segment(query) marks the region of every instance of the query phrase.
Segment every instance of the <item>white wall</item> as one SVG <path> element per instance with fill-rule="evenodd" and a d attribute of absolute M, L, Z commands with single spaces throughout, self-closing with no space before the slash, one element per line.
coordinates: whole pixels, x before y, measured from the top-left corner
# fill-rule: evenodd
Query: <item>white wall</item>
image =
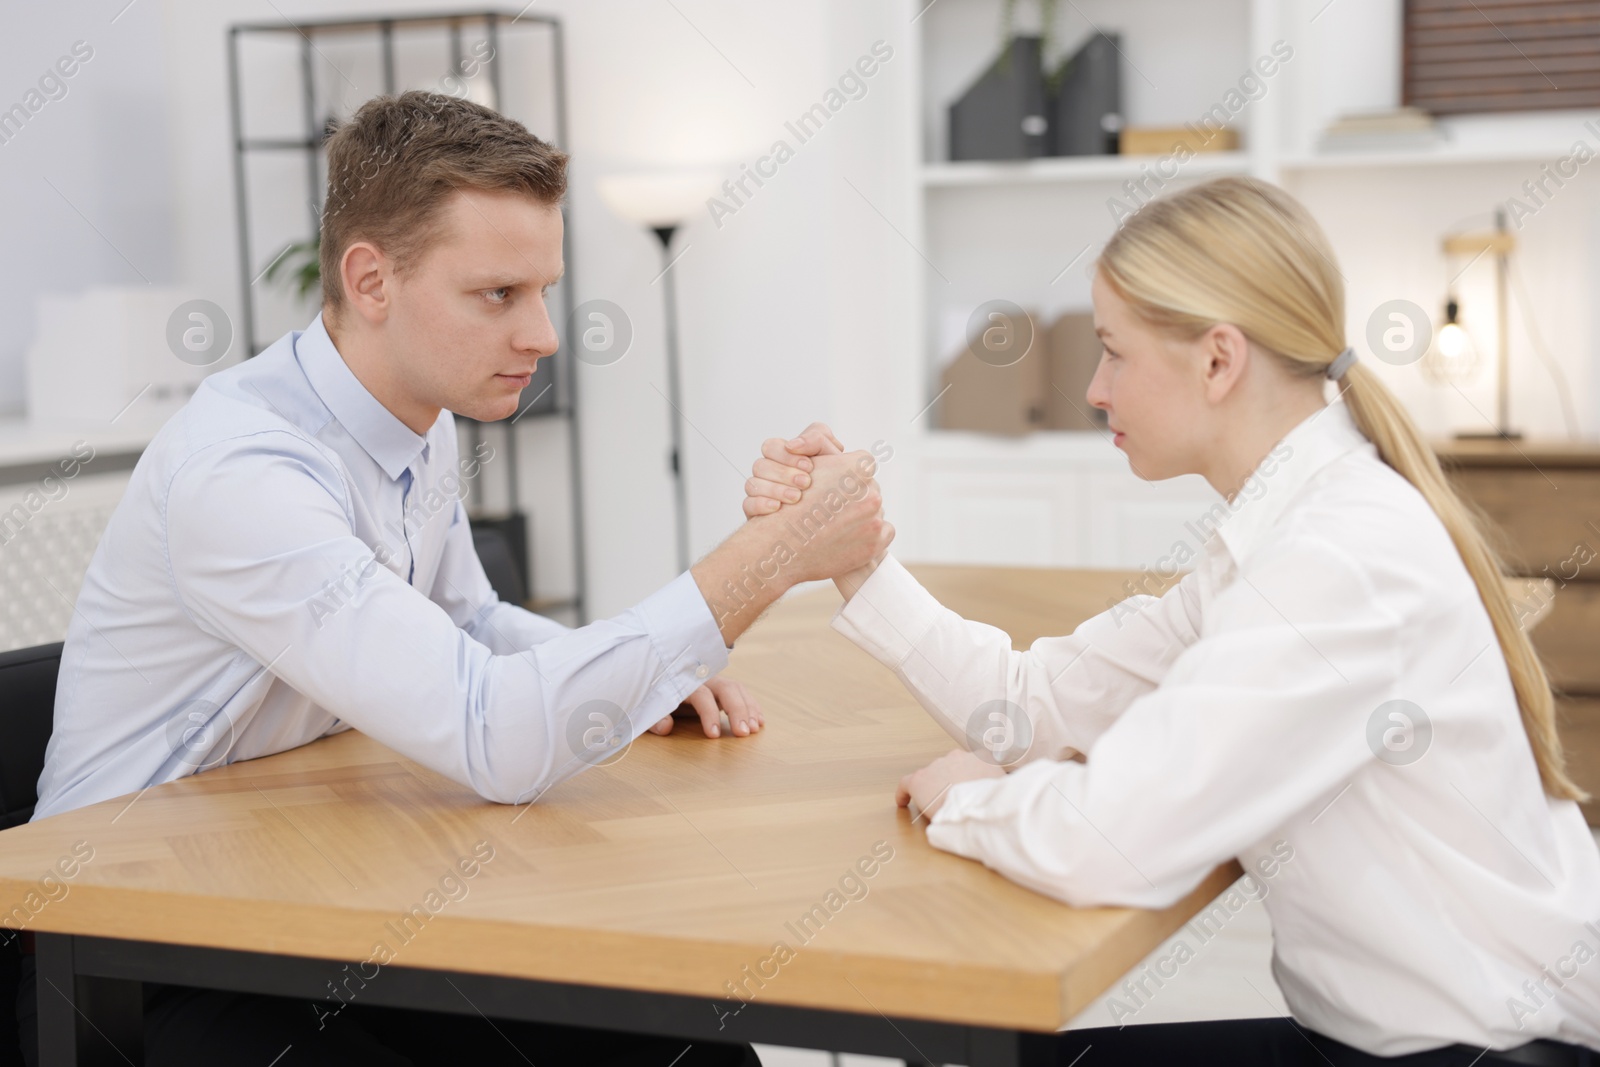
<path fill-rule="evenodd" d="M 805 4 L 719 0 L 536 0 L 530 12 L 559 15 L 567 26 L 577 299 L 612 299 L 633 318 L 635 346 L 618 365 L 581 368 L 591 612 L 605 616 L 633 603 L 674 575 L 672 496 L 668 470 L 659 255 L 654 239 L 612 215 L 595 195 L 597 175 L 649 165 L 718 164 L 733 177 L 880 38 L 897 56 L 721 228 L 703 214 L 684 227 L 676 247 L 685 385 L 692 551 L 699 556 L 736 525 L 742 480 L 763 436 L 791 434 L 813 419 L 830 420 L 850 446 L 906 439 L 928 396 L 904 369 L 918 360 L 917 292 L 929 274 L 904 234 L 916 232 L 919 122 L 928 123 L 905 3 L 834 0 Z M 91 40 L 96 58 L 0 154 L 0 273 L 0 408 L 17 408 L 35 295 L 106 282 L 143 284 L 122 254 L 154 283 L 177 283 L 237 313 L 239 297 L 224 47 L 229 23 L 352 13 L 472 9 L 456 0 L 139 0 L 112 23 L 125 0 L 50 6 L 2 0 L 0 106 L 16 98 L 75 39 Z M 1363 308 L 1397 295 L 1431 307 L 1444 278 L 1434 248 L 1446 227 L 1515 193 L 1526 168 L 1496 167 L 1324 172 L 1289 179 L 1330 230 L 1349 281 L 1353 331 Z M 1522 262 L 1546 341 L 1567 371 L 1587 433 L 1600 428 L 1600 361 L 1592 318 L 1600 188 L 1594 165 L 1522 231 Z M 1311 24 L 1312 5 L 1284 3 L 1281 33 L 1297 42 L 1295 77 L 1282 83 L 1281 120 L 1307 129 L 1342 110 L 1394 102 L 1397 0 L 1340 0 Z M 542 531 L 534 547 L 539 593 L 566 592 L 566 523 L 539 518 L 564 507 L 564 442 L 553 424 L 522 428 L 522 496 Z M 1518 349 L 1514 408 L 1526 429 L 1549 434 L 1561 430 L 1559 399 L 1542 365 Z M 1411 383 L 1406 398 L 1430 431 L 1464 427 L 1486 403 L 1486 379 L 1457 396 Z M 893 505 L 915 463 L 891 461 L 882 472 L 892 519 L 911 520 Z M 1237 49 L 1237 16 L 1195 30 L 1223 35 L 1210 45 Z M 957 15 L 987 26 L 983 0 L 942 0 Z M 274 186 L 283 198 L 303 198 L 303 173 L 288 167 Z M 47 175 L 107 237 L 104 241 L 41 180 Z M 1171 0 L 1149 0 L 1136 22 L 1149 24 Z M 354 96 L 377 93 L 369 74 L 355 71 Z M 309 314 L 279 299 L 282 327 Z M 1132 46 L 1155 64 L 1163 54 L 1158 42 Z M 1083 29 L 1064 5 L 1063 38 Z M 1099 3 L 1086 9 L 1103 22 L 1119 8 Z M 282 105 L 293 111 L 292 76 L 281 83 Z M 1516 136 L 1520 121 L 1492 135 Z"/>
<path fill-rule="evenodd" d="M 14 136 L 0 144 L 0 324 L 0 413 L 20 413 L 25 405 L 25 350 L 35 333 L 36 299 L 46 293 L 76 293 L 94 284 L 158 285 L 176 280 L 162 33 L 162 8 L 149 0 L 119 13 L 127 0 L 67 4 L 4 0 L 0 4 L 0 110 L 25 101 L 27 92 L 80 40 L 92 56 L 64 81 L 66 95 L 47 99 Z"/>

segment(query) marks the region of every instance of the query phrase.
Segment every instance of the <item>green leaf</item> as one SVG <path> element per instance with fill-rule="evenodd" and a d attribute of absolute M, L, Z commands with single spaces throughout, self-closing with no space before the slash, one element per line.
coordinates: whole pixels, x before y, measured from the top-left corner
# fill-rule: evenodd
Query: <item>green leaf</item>
<path fill-rule="evenodd" d="M 265 270 L 264 277 L 270 282 L 282 282 L 298 297 L 304 298 L 320 286 L 320 234 L 310 239 L 292 243 L 279 253 Z"/>

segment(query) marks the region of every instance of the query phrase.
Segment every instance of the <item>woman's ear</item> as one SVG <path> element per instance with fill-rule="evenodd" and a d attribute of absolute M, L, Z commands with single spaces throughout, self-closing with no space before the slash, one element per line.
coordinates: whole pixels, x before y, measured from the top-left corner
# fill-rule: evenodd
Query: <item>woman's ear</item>
<path fill-rule="evenodd" d="M 1207 400 L 1213 403 L 1219 403 L 1231 394 L 1248 370 L 1251 354 L 1249 341 L 1237 326 L 1225 322 L 1210 327 L 1200 339 L 1200 348 L 1203 361 L 1202 380 Z"/>

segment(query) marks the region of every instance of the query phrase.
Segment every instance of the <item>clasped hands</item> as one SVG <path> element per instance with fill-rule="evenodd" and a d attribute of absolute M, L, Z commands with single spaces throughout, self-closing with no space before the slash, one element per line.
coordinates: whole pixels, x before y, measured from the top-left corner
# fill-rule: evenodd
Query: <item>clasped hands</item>
<path fill-rule="evenodd" d="M 786 588 L 798 582 L 831 578 L 848 602 L 886 556 L 895 531 L 883 517 L 881 494 L 873 479 L 877 463 L 869 451 L 847 452 L 828 426 L 814 422 L 794 439 L 768 438 L 753 466 L 742 507 L 747 520 L 744 530 L 769 540 L 775 550 L 762 556 L 753 569 L 760 586 L 769 580 Z M 943 804 L 947 789 L 958 782 L 1005 775 L 1003 770 L 963 750 L 956 750 L 900 780 L 896 803 L 909 808 L 914 819 L 933 816 Z M 728 711 L 733 732 L 742 736 L 759 729 L 764 721 L 758 702 L 737 682 L 716 678 L 688 698 L 710 736 L 718 735 L 718 704 Z M 719 605 L 725 614 L 762 606 L 771 599 L 751 597 L 751 605 L 744 603 L 743 590 L 729 581 L 729 596 Z M 719 616 L 719 623 L 730 640 L 752 619 L 731 627 Z M 673 722 L 670 715 L 650 729 L 657 733 L 669 733 Z"/>
<path fill-rule="evenodd" d="M 763 442 L 762 456 L 753 463 L 752 476 L 747 481 L 743 509 L 747 520 L 758 521 L 787 509 L 798 515 L 799 529 L 809 532 L 806 519 L 837 512 L 847 520 L 833 545 L 825 545 L 812 562 L 810 578 L 831 578 L 847 601 L 885 557 L 894 536 L 893 526 L 884 520 L 881 496 L 875 481 L 876 459 L 868 451 L 847 452 L 827 425 L 814 422 L 797 437 L 789 440 L 770 438 Z"/>
<path fill-rule="evenodd" d="M 746 485 L 746 496 L 743 505 L 747 518 L 770 515 L 801 506 L 814 483 L 824 478 L 834 457 L 843 457 L 843 446 L 825 424 L 813 423 L 799 437 L 790 440 L 768 439 Z M 908 808 L 914 820 L 933 817 L 943 804 L 948 788 L 960 782 L 1006 775 L 1003 769 L 959 748 L 901 779 L 896 790 L 896 804 Z M 882 549 L 859 567 L 831 576 L 847 602 L 882 561 L 893 534 L 893 527 L 883 523 L 887 533 Z M 872 458 L 866 453 L 854 453 L 859 457 Z"/>
<path fill-rule="evenodd" d="M 886 555 L 895 531 L 883 518 L 881 496 L 873 477 L 877 463 L 868 451 L 846 453 L 828 426 L 815 422 L 795 439 L 768 438 L 746 484 L 745 525 L 692 569 L 729 645 L 781 592 L 800 582 L 833 578 L 847 599 Z M 715 678 L 691 693 L 675 715 L 698 718 L 707 737 L 720 736 L 723 711 L 735 736 L 746 736 L 760 729 L 765 720 L 758 702 L 740 683 L 724 678 Z M 673 730 L 674 715 L 667 715 L 649 729 L 663 736 Z"/>

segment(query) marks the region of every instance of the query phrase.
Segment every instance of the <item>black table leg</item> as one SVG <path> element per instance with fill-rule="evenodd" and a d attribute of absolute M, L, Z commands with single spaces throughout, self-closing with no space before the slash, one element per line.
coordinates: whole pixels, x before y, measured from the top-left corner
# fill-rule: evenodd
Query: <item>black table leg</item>
<path fill-rule="evenodd" d="M 72 935 L 40 933 L 35 938 L 39 1067 L 98 1067 L 116 1065 L 139 1067 L 143 1061 L 143 992 L 141 982 L 79 975 L 74 964 L 75 939 Z"/>
<path fill-rule="evenodd" d="M 1056 1034 L 1015 1031 L 974 1029 L 970 1031 L 968 1067 L 1055 1067 Z"/>

